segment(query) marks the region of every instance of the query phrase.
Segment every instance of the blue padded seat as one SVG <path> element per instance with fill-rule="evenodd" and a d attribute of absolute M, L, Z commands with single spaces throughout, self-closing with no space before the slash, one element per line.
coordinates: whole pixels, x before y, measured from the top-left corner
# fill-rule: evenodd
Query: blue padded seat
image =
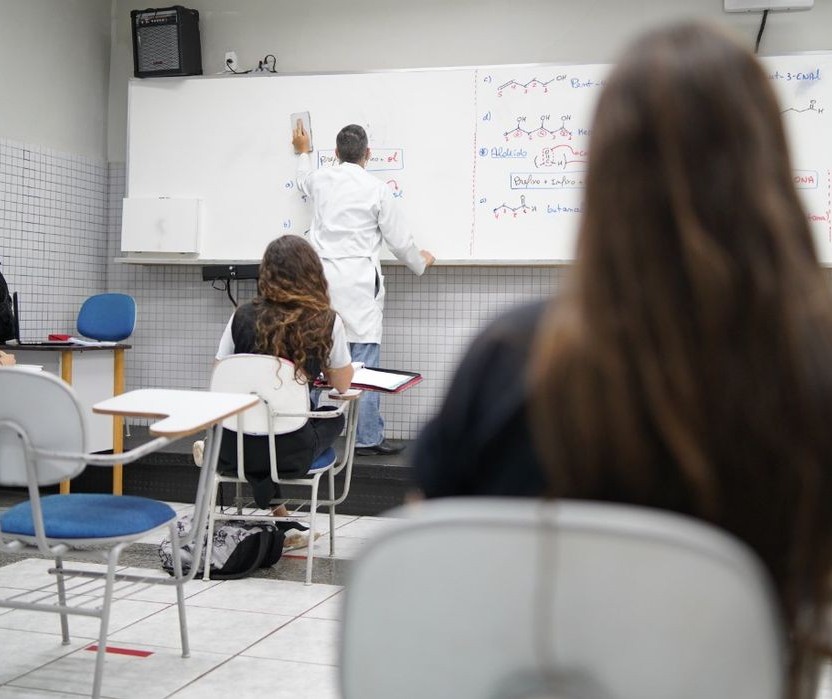
<path fill-rule="evenodd" d="M 103 293 L 89 297 L 82 305 L 77 318 L 77 329 L 82 336 L 101 341 L 120 341 L 129 337 L 135 329 L 136 315 L 136 303 L 132 296 L 121 293 Z"/>
<path fill-rule="evenodd" d="M 57 540 L 78 539 L 104 539 L 142 533 L 165 524 L 176 517 L 175 511 L 165 503 L 141 497 L 131 496 L 116 496 L 104 494 L 68 494 L 64 495 L 52 495 L 41 498 L 41 503 L 46 536 Z M 30 501 L 16 505 L 0 516 L 0 529 L 5 533 L 35 537 L 35 532 Z"/>
<path fill-rule="evenodd" d="M 336 458 L 336 454 L 333 447 L 329 447 L 313 461 L 313 463 L 308 472 L 310 474 L 326 469 L 334 463 Z"/>

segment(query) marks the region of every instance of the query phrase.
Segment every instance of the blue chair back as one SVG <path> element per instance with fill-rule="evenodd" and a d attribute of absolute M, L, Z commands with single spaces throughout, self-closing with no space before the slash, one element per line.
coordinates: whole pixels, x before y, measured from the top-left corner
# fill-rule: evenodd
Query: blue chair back
<path fill-rule="evenodd" d="M 121 293 L 103 293 L 89 297 L 83 304 L 79 312 L 77 320 L 77 328 L 80 335 L 96 340 L 105 341 L 120 341 L 129 337 L 134 331 L 136 319 L 136 303 L 132 296 Z"/>

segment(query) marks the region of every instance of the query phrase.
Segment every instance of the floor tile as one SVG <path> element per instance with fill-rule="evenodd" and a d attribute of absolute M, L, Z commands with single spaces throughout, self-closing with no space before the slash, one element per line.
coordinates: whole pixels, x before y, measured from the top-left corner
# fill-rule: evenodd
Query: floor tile
<path fill-rule="evenodd" d="M 165 609 L 170 605 L 138 600 L 115 600 L 111 606 L 109 626 L 109 635 Z M 46 633 L 60 634 L 59 614 L 25 610 L 14 610 L 9 614 L 0 616 L 0 628 L 9 629 L 36 630 Z M 70 638 L 78 638 L 97 639 L 100 631 L 100 619 L 96 617 L 69 615 L 69 624 Z M 94 596 L 85 596 L 70 603 L 92 609 L 100 607 L 101 598 Z"/>
<path fill-rule="evenodd" d="M 238 653 L 292 620 L 292 617 L 266 613 L 233 611 L 204 607 L 187 606 L 188 627 L 191 649 L 198 651 L 215 652 L 229 655 Z M 179 649 L 180 643 L 178 614 L 175 607 L 171 607 L 110 636 L 112 644 L 149 644 Z"/>
<path fill-rule="evenodd" d="M 339 622 L 333 620 L 309 618 L 303 617 L 292 622 L 246 650 L 243 654 L 248 657 L 268 658 L 326 665 L 335 665 L 337 661 L 337 649 Z"/>
<path fill-rule="evenodd" d="M 9 588 L 34 589 L 47 585 L 54 586 L 55 577 L 49 574 L 48 570 L 54 567 L 54 559 L 30 558 L 14 563 L 0 567 L 0 586 Z M 81 570 L 106 570 L 104 564 L 84 561 L 77 562 L 73 561 L 64 563 L 66 568 L 73 568 Z"/>
<path fill-rule="evenodd" d="M 389 519 L 367 517 L 363 517 L 337 528 L 336 535 L 339 538 L 370 538 L 391 530 L 398 525 L 397 520 Z"/>
<path fill-rule="evenodd" d="M 241 580 L 226 581 L 200 593 L 189 599 L 189 606 L 207 607 L 254 612 L 266 610 L 270 613 L 291 616 L 298 616 L 338 593 L 341 588 L 336 586 L 316 584 L 308 586 L 302 583 L 256 578 L 249 578 Z"/>
<path fill-rule="evenodd" d="M 66 646 L 61 644 L 60 636 L 30 631 L 0 629 L 0 646 L 3 650 L 0 665 L 0 684 L 5 683 L 31 671 L 36 668 L 49 663 L 88 644 L 87 639 L 77 640 Z"/>
<path fill-rule="evenodd" d="M 342 620 L 342 612 L 344 596 L 344 592 L 339 592 L 328 599 L 312 608 L 304 614 L 304 618 L 308 618 L 327 619 L 337 621 Z"/>
<path fill-rule="evenodd" d="M 16 686 L 0 686 L 0 699 L 79 699 L 79 694 L 75 693 L 70 694 L 57 691 L 49 691 L 33 689 L 29 689 Z"/>
<path fill-rule="evenodd" d="M 366 538 L 350 537 L 337 535 L 335 546 L 335 559 L 353 559 L 359 554 L 371 537 Z M 329 558 L 329 542 L 323 539 L 319 539 L 315 544 L 315 558 Z M 306 548 L 284 553 L 284 557 L 299 558 L 306 558 Z"/>
<path fill-rule="evenodd" d="M 125 599 L 141 600 L 166 603 L 171 604 L 176 602 L 176 585 L 142 584 L 136 584 L 134 591 L 126 590 L 119 596 Z M 185 584 L 185 596 L 187 600 L 195 595 L 220 584 L 220 581 L 203 581 L 200 576 Z M 122 572 L 135 575 L 159 576 L 163 572 L 159 569 L 131 568 L 125 568 Z"/>
<path fill-rule="evenodd" d="M 170 649 L 131 645 L 130 650 L 148 651 L 153 653 L 146 657 L 107 653 L 103 678 L 102 695 L 114 699 L 163 699 L 224 662 L 229 657 L 215 653 L 193 652 L 189 658 L 184 658 Z M 96 652 L 82 649 L 14 681 L 11 686 L 70 692 L 87 693 L 91 692 Z"/>
<path fill-rule="evenodd" d="M 204 699 L 227 696 L 231 693 L 229 688 L 233 688 L 233 695 L 240 698 L 257 697 L 272 699 L 339 699 L 341 695 L 337 688 L 337 670 L 329 666 L 240 656 L 233 659 L 198 681 L 173 695 L 170 699 Z"/>

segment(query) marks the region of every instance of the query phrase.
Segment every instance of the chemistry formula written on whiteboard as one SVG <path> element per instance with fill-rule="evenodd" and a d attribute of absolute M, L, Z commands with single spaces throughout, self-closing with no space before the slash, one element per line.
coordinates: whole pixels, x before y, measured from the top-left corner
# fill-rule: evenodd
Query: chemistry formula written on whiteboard
<path fill-rule="evenodd" d="M 303 108 L 312 114 L 316 150 L 312 155 L 317 168 L 335 165 L 334 136 L 345 123 L 361 123 L 368 131 L 372 157 L 366 168 L 389 186 L 419 245 L 445 260 L 481 262 L 564 261 L 574 259 L 576 236 L 584 204 L 585 179 L 594 110 L 611 65 L 509 66 L 355 74 L 221 80 L 190 78 L 157 85 L 131 84 L 128 196 L 199 197 L 203 202 L 201 259 L 257 260 L 270 239 L 282 233 L 304 233 L 310 226 L 311 208 L 294 185 L 295 158 L 286 132 L 263 138 L 262 123 L 285 124 L 289 114 Z M 832 263 L 832 113 L 826 105 L 832 102 L 832 54 L 806 54 L 762 59 L 778 96 L 792 156 L 794 182 L 801 196 L 822 261 Z M 172 160 L 165 154 L 179 151 L 182 155 Z"/>
<path fill-rule="evenodd" d="M 826 106 L 832 107 L 832 56 L 825 54 L 806 54 L 784 57 L 763 59 L 763 63 L 780 101 L 781 114 L 789 143 L 793 170 L 793 181 L 803 202 L 821 262 L 832 264 L 832 114 Z"/>
<path fill-rule="evenodd" d="M 578 221 L 581 212 L 591 118 L 597 93 L 603 87 L 607 66 L 592 65 L 563 67 L 507 67 L 464 71 L 473 97 L 467 126 L 471 132 L 457 142 L 468 150 L 461 159 L 466 169 L 455 168 L 455 177 L 463 186 L 458 203 L 457 224 L 452 235 L 457 242 L 454 259 L 491 260 L 572 260 Z M 397 144 L 390 144 L 388 131 L 395 133 L 396 128 L 379 129 L 378 120 L 370 119 L 362 125 L 367 129 L 372 151 L 366 169 L 385 181 L 412 222 L 436 200 L 428 190 L 418 197 L 415 190 L 425 185 L 425 177 L 408 163 L 416 153 Z M 334 149 L 316 151 L 316 167 L 329 167 L 337 163 Z M 420 244 L 442 254 L 448 243 L 425 241 L 423 226 L 413 229 Z M 297 220 L 283 220 L 284 231 L 297 232 L 308 224 L 308 215 L 303 211 Z M 444 119 L 440 108 L 436 124 L 424 123 L 425 128 L 439 134 L 446 131 L 453 119 Z M 441 164 L 442 151 L 434 146 L 427 151 L 433 154 Z M 295 186 L 290 178 L 283 186 L 289 191 Z M 389 147 L 375 147 L 375 143 L 383 143 Z"/>
<path fill-rule="evenodd" d="M 476 144 L 474 166 L 474 197 L 471 251 L 474 256 L 495 257 L 530 231 L 548 231 L 548 259 L 572 260 L 578 223 L 582 209 L 591 121 L 597 97 L 603 87 L 608 66 L 576 66 L 563 67 L 478 69 L 476 74 L 477 92 Z"/>
<path fill-rule="evenodd" d="M 478 120 L 476 126 L 477 157 L 475 167 L 475 218 L 471 246 L 471 252 L 485 257 L 498 256 L 501 245 L 521 235 L 533 220 L 535 229 L 551 230 L 550 249 L 556 259 L 572 259 L 578 218 L 582 212 L 591 123 L 598 92 L 604 86 L 606 70 L 599 66 L 571 66 L 546 69 L 479 70 L 477 85 Z M 762 59 L 780 101 L 782 117 L 790 144 L 793 166 L 793 181 L 803 201 L 819 254 L 824 263 L 832 261 L 832 116 L 824 104 L 832 98 L 832 61 L 828 55 L 812 54 Z"/>

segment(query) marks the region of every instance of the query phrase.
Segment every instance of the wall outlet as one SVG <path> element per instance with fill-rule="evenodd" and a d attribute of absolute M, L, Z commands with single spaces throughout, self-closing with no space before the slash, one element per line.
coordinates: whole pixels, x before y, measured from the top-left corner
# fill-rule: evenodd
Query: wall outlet
<path fill-rule="evenodd" d="M 225 54 L 225 70 L 238 71 L 238 62 L 237 55 L 235 51 L 227 51 Z"/>

